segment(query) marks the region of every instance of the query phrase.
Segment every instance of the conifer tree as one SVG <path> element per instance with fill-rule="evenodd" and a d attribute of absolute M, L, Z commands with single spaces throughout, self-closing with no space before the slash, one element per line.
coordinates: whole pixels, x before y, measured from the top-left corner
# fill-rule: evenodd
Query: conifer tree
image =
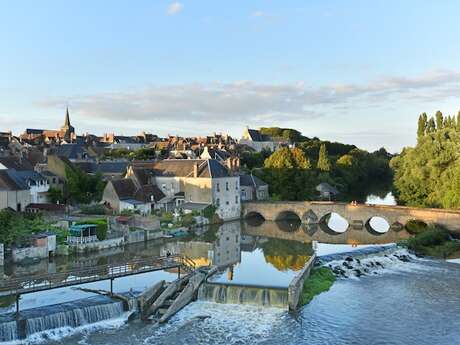
<path fill-rule="evenodd" d="M 331 165 L 330 167 L 330 162 L 328 156 L 328 155 L 325 144 L 322 144 L 320 147 L 319 152 L 319 156 L 317 164 L 317 168 L 322 171 L 330 171 Z"/>
<path fill-rule="evenodd" d="M 442 115 L 441 111 L 437 111 L 435 116 L 436 118 L 436 129 L 439 130 L 443 128 L 444 124 L 443 113 Z"/>
<path fill-rule="evenodd" d="M 419 116 L 418 124 L 417 137 L 420 138 L 424 136 L 426 132 L 427 126 L 427 117 L 426 113 L 424 113 Z"/>

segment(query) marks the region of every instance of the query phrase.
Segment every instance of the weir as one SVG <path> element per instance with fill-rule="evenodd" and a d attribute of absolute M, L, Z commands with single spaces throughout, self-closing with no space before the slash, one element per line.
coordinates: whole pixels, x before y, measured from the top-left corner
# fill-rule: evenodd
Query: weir
<path fill-rule="evenodd" d="M 212 283 L 209 282 L 202 285 L 199 290 L 198 299 L 202 301 L 208 301 L 217 303 L 234 304 L 246 304 L 273 307 L 286 308 L 288 305 L 288 287 L 267 287 L 261 286 Z"/>
<path fill-rule="evenodd" d="M 126 311 L 122 301 L 114 301 L 108 297 L 102 296 L 93 296 L 91 297 L 70 302 L 31 309 L 22 311 L 18 320 L 15 315 L 2 315 L 0 318 L 0 342 L 10 342 L 15 340 L 24 339 L 34 334 L 41 332 L 59 329 L 65 327 L 75 328 L 86 325 L 115 318 L 120 316 Z"/>

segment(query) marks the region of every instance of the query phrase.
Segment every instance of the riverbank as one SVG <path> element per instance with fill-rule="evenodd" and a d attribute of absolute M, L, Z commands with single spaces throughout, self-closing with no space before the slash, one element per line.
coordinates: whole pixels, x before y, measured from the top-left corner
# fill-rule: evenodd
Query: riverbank
<path fill-rule="evenodd" d="M 446 259 L 453 254 L 460 251 L 460 241 L 453 239 L 450 235 L 447 230 L 437 227 L 432 227 L 422 232 L 417 234 L 413 237 L 401 243 L 401 245 L 405 246 L 410 250 L 421 256 L 425 256 L 437 258 Z"/>

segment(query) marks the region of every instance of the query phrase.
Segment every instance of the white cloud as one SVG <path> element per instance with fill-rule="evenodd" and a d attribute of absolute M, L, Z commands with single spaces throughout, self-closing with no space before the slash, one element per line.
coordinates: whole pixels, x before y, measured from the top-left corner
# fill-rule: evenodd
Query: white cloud
<path fill-rule="evenodd" d="M 173 2 L 175 3 L 171 3 L 168 7 L 166 13 L 171 16 L 177 14 L 182 11 L 184 7 L 182 3 L 178 2 Z"/>
<path fill-rule="evenodd" d="M 347 123 L 348 119 L 356 118 L 356 112 L 360 111 L 366 119 L 363 130 L 374 130 L 382 110 L 396 103 L 415 109 L 422 109 L 430 102 L 441 103 L 449 99 L 456 99 L 460 86 L 460 71 L 434 71 L 409 78 L 389 77 L 361 84 L 336 84 L 314 87 L 305 82 L 282 84 L 260 84 L 249 81 L 242 81 L 227 83 L 164 85 L 142 88 L 136 91 L 111 92 L 41 100 L 38 104 L 44 107 L 63 108 L 68 101 L 81 118 L 86 118 L 93 123 L 97 121 L 106 122 L 110 121 L 112 127 L 123 128 L 127 126 L 154 126 L 172 130 L 176 128 L 180 130 L 189 129 L 205 132 L 217 128 L 234 128 L 248 124 L 256 126 L 277 125 L 292 125 L 300 128 L 307 126 L 311 128 L 312 120 L 328 116 L 341 115 L 333 119 L 343 118 L 343 124 L 334 122 L 341 130 L 346 131 L 341 126 Z M 376 120 L 370 120 L 374 115 Z M 331 120 L 323 119 L 326 123 Z"/>

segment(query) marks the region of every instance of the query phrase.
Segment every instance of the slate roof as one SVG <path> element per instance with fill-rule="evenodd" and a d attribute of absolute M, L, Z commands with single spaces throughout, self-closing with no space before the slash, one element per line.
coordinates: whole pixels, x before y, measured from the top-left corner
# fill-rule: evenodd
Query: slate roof
<path fill-rule="evenodd" d="M 29 188 L 27 184 L 21 177 L 17 175 L 17 171 L 16 171 L 12 169 L 7 169 L 9 170 L 0 170 L 0 190 L 7 191 L 24 190 L 28 190 Z"/>
<path fill-rule="evenodd" d="M 0 157 L 0 164 L 4 165 L 7 169 L 24 170 L 33 170 L 34 167 L 28 159 L 15 157 L 14 156 L 10 156 L 8 157 Z"/>
<path fill-rule="evenodd" d="M 115 180 L 111 181 L 117 195 L 120 200 L 135 200 L 143 202 L 147 202 L 152 201 L 152 196 L 154 201 L 158 201 L 165 197 L 164 193 L 155 185 L 145 185 L 139 188 L 136 185 L 133 180 L 128 178 L 129 179 L 123 179 Z"/>
<path fill-rule="evenodd" d="M 230 175 L 227 169 L 220 163 L 216 160 L 211 159 L 207 160 L 185 160 L 170 159 L 154 162 L 152 166 L 155 176 L 193 177 L 195 165 L 198 165 L 198 178 L 211 178 L 229 177 Z"/>
<path fill-rule="evenodd" d="M 252 175 L 244 174 L 242 175 L 240 175 L 240 185 L 243 186 L 249 186 L 256 187 L 263 186 L 267 186 L 267 183 L 266 183 L 262 180 L 256 176 Z"/>
<path fill-rule="evenodd" d="M 128 165 L 128 161 L 102 161 L 98 162 L 77 162 L 73 163 L 73 164 L 87 173 L 97 173 L 97 172 L 109 174 L 112 173 L 117 174 L 121 174 L 125 172 Z"/>
<path fill-rule="evenodd" d="M 321 193 L 328 193 L 337 195 L 339 192 L 336 188 L 327 183 L 323 182 L 316 186 L 316 190 Z"/>
<path fill-rule="evenodd" d="M 52 151 L 51 153 L 61 157 L 65 157 L 68 159 L 80 159 L 85 156 L 89 156 L 88 152 L 83 146 L 76 144 L 64 144 L 56 147 L 51 150 Z"/>
<path fill-rule="evenodd" d="M 35 171 L 31 170 L 26 170 L 28 171 L 12 171 L 11 173 L 23 180 L 26 184 L 27 184 L 30 180 L 31 184 L 35 184 L 39 181 L 42 180 L 46 180 L 46 178 L 41 174 Z"/>

